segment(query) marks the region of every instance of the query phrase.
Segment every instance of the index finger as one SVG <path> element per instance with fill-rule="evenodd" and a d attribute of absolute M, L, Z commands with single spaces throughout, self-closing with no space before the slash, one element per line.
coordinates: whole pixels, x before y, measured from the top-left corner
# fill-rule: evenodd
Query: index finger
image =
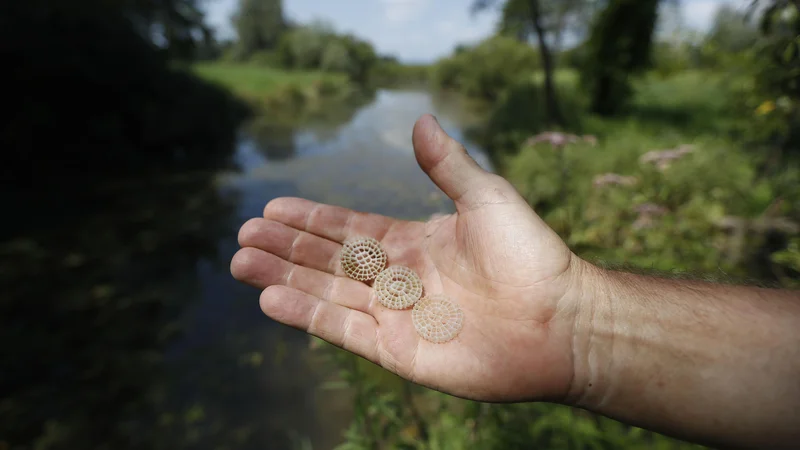
<path fill-rule="evenodd" d="M 377 214 L 358 212 L 346 208 L 314 202 L 306 199 L 285 197 L 272 200 L 266 206 L 263 214 L 265 218 L 283 223 L 293 228 L 313 234 L 335 242 L 342 243 L 349 237 L 360 235 L 374 238 L 381 241 L 392 227 L 398 220 Z"/>

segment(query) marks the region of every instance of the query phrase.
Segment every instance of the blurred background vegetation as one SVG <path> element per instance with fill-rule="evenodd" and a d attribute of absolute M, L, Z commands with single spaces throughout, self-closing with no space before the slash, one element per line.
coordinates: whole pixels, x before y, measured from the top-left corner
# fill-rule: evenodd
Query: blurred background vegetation
<path fill-rule="evenodd" d="M 323 22 L 293 23 L 286 19 L 281 0 L 241 0 L 232 19 L 237 38 L 222 41 L 209 29 L 199 0 L 82 0 L 78 2 L 30 0 L 4 3 L 0 19 L 6 69 L 13 76 L 5 97 L 14 108 L 2 127 L 4 202 L 0 312 L 3 366 L 0 372 L 0 449 L 153 448 L 289 448 L 390 449 L 543 448 L 588 449 L 689 448 L 693 446 L 567 407 L 546 404 L 492 405 L 463 401 L 419 388 L 317 340 L 311 342 L 313 365 L 280 365 L 292 351 L 309 347 L 276 341 L 277 331 L 262 337 L 254 293 L 225 280 L 238 226 L 273 196 L 311 192 L 316 199 L 413 218 L 425 216 L 436 193 L 410 200 L 428 207 L 370 207 L 378 197 L 342 179 L 319 179 L 322 172 L 338 173 L 338 167 L 306 156 L 354 145 L 367 149 L 380 146 L 393 121 L 361 109 L 376 104 L 469 110 L 471 119 L 458 126 L 579 255 L 602 265 L 723 281 L 739 281 L 796 288 L 800 283 L 800 4 L 795 0 L 756 0 L 744 7 L 722 6 L 704 34 L 679 27 L 667 34 L 657 32 L 681 5 L 677 0 L 478 0 L 462 5 L 477 15 L 500 11 L 495 35 L 464 45 L 434 64 L 405 64 L 392 55 L 380 55 L 370 43 Z M 294 399 L 262 393 L 265 378 L 283 389 L 280 373 L 305 381 L 309 370 L 321 373 L 296 389 L 320 389 L 347 403 L 339 416 L 352 423 L 331 441 L 290 433 L 280 419 Z M 241 299 L 246 308 L 203 313 L 216 319 L 187 324 L 186 315 L 209 297 L 218 304 Z M 219 179 L 252 169 L 257 158 L 260 178 L 237 178 L 235 190 Z M 295 410 L 296 424 L 315 408 L 330 416 L 327 405 Z M 393 197 L 409 190 L 400 182 L 380 191 Z M 198 359 L 173 360 L 193 347 Z M 214 353 L 196 342 L 217 339 Z M 361 153 L 352 170 L 367 170 Z M 247 402 L 277 402 L 271 410 Z M 253 417 L 271 414 L 268 427 Z M 303 165 L 276 165 L 294 158 Z"/>

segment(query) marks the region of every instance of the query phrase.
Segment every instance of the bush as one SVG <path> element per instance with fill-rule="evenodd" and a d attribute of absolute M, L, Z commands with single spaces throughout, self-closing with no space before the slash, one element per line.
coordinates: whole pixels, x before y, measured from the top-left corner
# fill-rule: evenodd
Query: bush
<path fill-rule="evenodd" d="M 654 45 L 653 54 L 654 69 L 656 73 L 663 77 L 667 77 L 690 69 L 695 66 L 693 59 L 694 48 L 690 42 L 660 42 Z"/>
<path fill-rule="evenodd" d="M 665 271 L 679 270 L 704 273 L 724 272 L 740 276 L 757 275 L 745 265 L 749 255 L 763 244 L 764 235 L 749 233 L 746 241 L 737 242 L 730 225 L 739 220 L 756 220 L 770 207 L 778 191 L 778 185 L 756 173 L 757 159 L 720 138 L 693 139 L 678 133 L 657 135 L 633 122 L 614 125 L 604 121 L 588 125 L 590 129 L 604 129 L 607 133 L 596 147 L 581 143 L 555 149 L 546 144 L 526 147 L 508 162 L 509 178 L 543 218 L 561 234 L 579 255 L 597 260 Z M 655 153 L 642 157 L 655 148 L 688 149 L 674 160 L 657 161 Z M 601 177 L 605 174 L 615 174 L 625 178 Z"/>
<path fill-rule="evenodd" d="M 60 192 L 66 187 L 172 170 L 187 170 L 205 167 L 224 167 L 232 163 L 236 128 L 248 112 L 245 106 L 224 90 L 171 66 L 157 50 L 135 30 L 123 12 L 102 2 L 94 2 L 75 8 L 58 3 L 39 1 L 16 3 L 13 20 L 3 20 L 3 31 L 15 36 L 5 56 L 13 62 L 16 84 L 7 100 L 17 106 L 13 120 L 3 134 L 4 162 L 2 172 L 4 179 L 46 191 L 46 185 Z M 50 145 L 54 135 L 59 137 L 60 146 Z"/>
<path fill-rule="evenodd" d="M 472 132 L 473 136 L 488 150 L 495 164 L 502 164 L 502 155 L 516 153 L 525 139 L 544 130 L 546 114 L 542 87 L 543 81 L 535 74 L 529 74 L 527 78 L 521 79 L 508 88 L 491 107 L 484 126 Z M 569 129 L 577 130 L 581 128 L 582 117 L 587 109 L 587 100 L 577 87 L 573 73 L 568 71 L 556 72 L 556 80 L 559 102 Z"/>
<path fill-rule="evenodd" d="M 320 67 L 323 71 L 348 73 L 352 72 L 355 61 L 352 60 L 347 47 L 340 41 L 333 41 L 324 48 L 320 63 Z"/>
<path fill-rule="evenodd" d="M 539 58 L 536 51 L 530 46 L 511 38 L 501 36 L 491 38 L 470 49 L 465 49 L 451 57 L 441 61 L 434 67 L 432 76 L 434 85 L 440 88 L 456 90 L 470 97 L 488 100 L 494 100 L 500 97 L 502 93 L 520 79 L 528 76 L 539 67 Z"/>
<path fill-rule="evenodd" d="M 371 81 L 377 85 L 388 87 L 402 85 L 422 85 L 427 84 L 430 77 L 431 67 L 426 65 L 405 65 L 391 58 L 383 58 L 374 66 L 370 77 Z"/>
<path fill-rule="evenodd" d="M 607 3 L 596 19 L 591 29 L 586 46 L 587 54 L 586 63 L 582 70 L 583 83 L 591 94 L 591 112 L 608 116 L 616 114 L 625 106 L 626 101 L 632 94 L 630 83 L 631 76 L 651 66 L 651 50 L 653 37 L 658 15 L 659 0 L 614 0 Z"/>
<path fill-rule="evenodd" d="M 279 59 L 284 67 L 291 69 L 306 70 L 320 70 L 329 72 L 346 74 L 350 80 L 362 84 L 366 84 L 372 70 L 378 59 L 376 53 L 371 45 L 352 36 L 337 34 L 327 26 L 318 24 L 299 27 L 283 35 L 278 47 Z"/>
<path fill-rule="evenodd" d="M 280 55 L 276 52 L 268 51 L 260 51 L 254 53 L 250 58 L 249 62 L 256 65 L 264 67 L 276 68 L 281 67 L 282 63 Z"/>
<path fill-rule="evenodd" d="M 544 403 L 504 405 L 480 403 L 458 399 L 408 383 L 391 374 L 352 355 L 313 338 L 313 344 L 338 367 L 344 382 L 330 382 L 324 388 L 337 389 L 351 388 L 354 393 L 356 417 L 344 435 L 345 441 L 335 450 L 402 449 L 414 450 L 418 449 L 459 450 L 476 448 L 491 450 L 518 450 L 534 448 L 552 448 L 572 450 L 593 449 L 609 450 L 616 449 L 698 449 L 702 447 L 681 442 L 641 429 L 628 426 L 607 418 L 564 406 Z"/>
<path fill-rule="evenodd" d="M 284 66 L 291 69 L 310 70 L 319 68 L 326 45 L 330 42 L 330 36 L 334 35 L 331 30 L 321 25 L 315 25 L 311 26 L 304 26 L 298 27 L 284 34 L 281 38 L 278 47 L 278 51 L 281 60 Z"/>

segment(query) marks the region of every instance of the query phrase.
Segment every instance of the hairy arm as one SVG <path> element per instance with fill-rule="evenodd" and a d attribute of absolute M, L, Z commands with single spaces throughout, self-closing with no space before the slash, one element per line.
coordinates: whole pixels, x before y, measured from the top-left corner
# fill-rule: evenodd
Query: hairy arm
<path fill-rule="evenodd" d="M 580 267 L 579 304 L 573 345 L 575 372 L 568 403 L 632 424 L 707 445 L 768 448 L 795 448 L 800 442 L 800 296 L 797 292 L 713 284 L 705 282 L 663 279 L 606 270 L 581 262 Z"/>

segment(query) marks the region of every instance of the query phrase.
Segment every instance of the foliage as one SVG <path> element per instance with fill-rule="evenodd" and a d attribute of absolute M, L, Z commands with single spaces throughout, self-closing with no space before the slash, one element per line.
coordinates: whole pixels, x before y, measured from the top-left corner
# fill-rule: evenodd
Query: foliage
<path fill-rule="evenodd" d="M 216 63 L 195 64 L 192 69 L 201 77 L 230 89 L 244 97 L 266 96 L 288 85 L 295 85 L 301 88 L 305 88 L 318 83 L 327 86 L 337 85 L 342 88 L 347 87 L 347 81 L 343 76 L 336 74 L 328 74 L 320 72 L 288 72 L 284 70 L 264 68 L 248 64 Z"/>
<path fill-rule="evenodd" d="M 282 68 L 282 61 L 280 55 L 275 51 L 258 51 L 251 55 L 248 62 L 253 65 L 267 68 L 278 69 Z"/>
<path fill-rule="evenodd" d="M 403 64 L 392 57 L 381 57 L 373 69 L 370 78 L 375 85 L 385 87 L 408 86 L 416 86 L 427 85 L 430 78 L 431 66 L 427 65 L 417 65 Z"/>
<path fill-rule="evenodd" d="M 4 100 L 14 107 L 13 118 L 2 125 L 2 200 L 15 216 L 3 222 L 0 252 L 5 262 L 1 275 L 0 330 L 7 369 L 0 376 L 3 391 L 0 448 L 124 448 L 158 426 L 155 419 L 161 410 L 158 394 L 164 378 L 163 352 L 176 333 L 175 318 L 193 296 L 195 262 L 216 252 L 219 235 L 230 235 L 229 206 L 211 185 L 210 171 L 232 167 L 236 129 L 249 113 L 247 106 L 223 90 L 169 63 L 190 56 L 195 34 L 202 26 L 193 1 L 133 2 L 32 0 L 4 5 L 0 26 L 12 84 Z M 175 268 L 192 266 L 191 275 Z"/>
<path fill-rule="evenodd" d="M 786 1 L 776 0 L 764 2 L 766 11 L 761 15 L 761 28 L 764 38 L 763 44 L 758 47 L 758 56 L 755 77 L 756 87 L 755 91 L 762 96 L 764 107 L 757 111 L 758 115 L 767 118 L 771 125 L 773 142 L 779 150 L 795 157 L 800 155 L 800 91 L 800 5 Z"/>
<path fill-rule="evenodd" d="M 20 189 L 33 187 L 45 197 L 53 189 L 91 189 L 92 183 L 124 176 L 135 176 L 178 169 L 191 170 L 210 166 L 225 167 L 231 164 L 236 127 L 248 113 L 247 108 L 223 90 L 169 65 L 157 48 L 138 33 L 122 10 L 101 1 L 69 5 L 55 1 L 36 0 L 29 2 L 14 2 L 8 15 L 2 14 L 2 29 L 7 43 L 5 57 L 16 81 L 6 100 L 16 105 L 13 119 L 4 125 L 2 146 L 5 158 L 2 171 L 3 179 Z"/>
<path fill-rule="evenodd" d="M 793 238 L 785 249 L 775 252 L 772 256 L 772 261 L 778 265 L 778 271 L 783 283 L 791 287 L 796 289 L 800 287 L 800 281 L 797 280 L 800 278 L 800 238 Z"/>
<path fill-rule="evenodd" d="M 659 0 L 610 0 L 605 8 L 598 16 L 593 26 L 588 40 L 586 64 L 583 70 L 583 83 L 591 94 L 591 111 L 604 115 L 611 115 L 619 112 L 631 94 L 629 75 L 648 67 L 651 63 L 650 56 L 652 40 L 657 18 Z"/>
<path fill-rule="evenodd" d="M 353 81 L 360 84 L 366 84 L 369 80 L 369 76 L 378 59 L 373 47 L 368 43 L 350 35 L 339 35 L 330 27 L 322 22 L 310 25 L 297 27 L 282 36 L 278 48 L 279 57 L 284 67 L 296 70 L 318 70 L 345 74 Z"/>
<path fill-rule="evenodd" d="M 489 108 L 485 124 L 472 132 L 473 137 L 482 143 L 494 161 L 495 165 L 501 164 L 500 154 L 517 152 L 523 141 L 532 135 L 544 130 L 546 126 L 546 112 L 542 91 L 542 77 L 540 71 L 521 79 L 506 90 Z M 586 100 L 578 88 L 578 80 L 575 72 L 567 70 L 557 71 L 555 78 L 560 100 L 565 112 L 565 122 L 570 129 L 580 129 L 583 115 L 587 109 Z"/>
<path fill-rule="evenodd" d="M 488 100 L 495 100 L 514 83 L 534 70 L 539 66 L 537 53 L 529 46 L 514 39 L 500 36 L 488 39 L 473 47 L 438 62 L 433 69 L 432 78 L 433 84 L 442 89 L 456 90 L 468 96 Z"/>
<path fill-rule="evenodd" d="M 548 39 L 552 40 L 554 51 L 560 51 L 564 35 L 568 33 L 574 38 L 579 40 L 583 38 L 587 29 L 586 25 L 590 22 L 595 10 L 600 3 L 590 0 L 538 0 L 541 25 Z M 499 34 L 516 38 L 524 42 L 528 41 L 535 31 L 531 22 L 530 5 L 530 0 L 508 0 L 501 2 L 502 6 L 498 30 Z M 473 4 L 473 11 L 484 9 L 497 2 L 493 0 L 476 0 Z"/>
<path fill-rule="evenodd" d="M 165 429 L 159 418 L 166 415 L 183 416 L 165 401 L 169 370 L 164 356 L 169 345 L 180 333 L 179 316 L 198 297 L 199 273 L 195 269 L 198 259 L 215 257 L 220 239 L 235 232 L 232 205 L 221 197 L 213 186 L 211 173 L 117 181 L 95 186 L 95 191 L 83 199 L 65 195 L 56 202 L 32 197 L 30 192 L 16 192 L 21 201 L 14 208 L 17 222 L 27 225 L 0 241 L 0 254 L 5 262 L 0 277 L 4 295 L 0 299 L 0 337 L 3 341 L 4 370 L 0 374 L 3 393 L 0 441 L 7 448 L 34 449 L 125 448 L 144 446 L 155 449 L 193 448 L 188 446 L 167 444 L 159 438 Z M 47 222 L 47 226 L 30 226 Z M 52 206 L 40 207 L 46 201 Z"/>
<path fill-rule="evenodd" d="M 493 450 L 508 450 L 536 448 L 583 449 L 700 449 L 701 447 L 687 444 L 576 409 L 546 403 L 509 405 L 480 403 L 458 399 L 414 385 L 352 355 L 322 343 L 320 349 L 339 369 L 340 381 L 329 382 L 325 387 L 336 389 L 350 388 L 354 391 L 355 417 L 350 427 L 344 434 L 344 441 L 336 450 L 402 449 L 407 450 L 464 450 L 474 448 Z"/>
<path fill-rule="evenodd" d="M 549 124 L 561 127 L 566 126 L 566 121 L 559 103 L 554 78 L 556 68 L 551 40 L 555 41 L 556 48 L 560 46 L 563 32 L 568 28 L 569 18 L 577 12 L 585 10 L 592 3 L 580 0 L 570 0 L 557 2 L 541 0 L 506 0 L 503 5 L 500 27 L 500 33 L 508 35 L 509 31 L 522 42 L 528 42 L 534 39 L 537 43 L 542 69 L 544 73 L 543 94 L 545 110 L 544 120 Z M 494 0 L 476 0 L 473 5 L 473 11 L 484 9 L 495 3 Z M 575 35 L 578 35 L 577 29 L 573 29 Z"/>
<path fill-rule="evenodd" d="M 730 5 L 723 5 L 717 11 L 713 19 L 711 28 L 706 37 L 706 42 L 714 45 L 717 51 L 724 53 L 739 53 L 750 49 L 756 44 L 759 39 L 758 30 L 748 15 Z"/>
<path fill-rule="evenodd" d="M 653 47 L 653 69 L 655 73 L 665 78 L 675 75 L 700 66 L 694 60 L 696 53 L 696 49 L 693 42 L 686 40 L 675 41 L 668 41 L 656 42 Z"/>
<path fill-rule="evenodd" d="M 722 281 L 742 280 L 776 282 L 796 287 L 800 268 L 797 238 L 789 242 L 786 229 L 796 229 L 799 217 L 800 193 L 794 187 L 800 180 L 800 169 L 789 165 L 767 177 L 759 169 L 763 158 L 732 137 L 738 119 L 732 88 L 740 83 L 724 74 L 692 71 L 666 77 L 644 76 L 631 83 L 630 115 L 612 119 L 587 113 L 588 101 L 575 98 L 576 121 L 570 130 L 585 133 L 568 144 L 526 141 L 528 136 L 541 130 L 542 105 L 535 100 L 541 76 L 528 75 L 501 95 L 488 118 L 486 137 L 508 151 L 497 153 L 500 170 L 578 254 L 604 266 L 659 272 L 667 276 L 700 277 Z M 339 450 L 387 448 L 414 449 L 458 449 L 475 448 L 656 449 L 701 448 L 581 411 L 550 404 L 493 405 L 463 401 L 387 378 L 386 372 L 343 352 L 335 351 L 345 380 L 357 395 L 356 417 Z M 577 77 L 567 70 L 557 74 L 562 92 L 576 92 Z M 354 366 L 361 375 L 353 378 Z"/>
<path fill-rule="evenodd" d="M 798 196 L 790 185 L 800 174 L 796 168 L 786 167 L 779 173 L 766 177 L 758 170 L 763 158 L 736 144 L 721 132 L 730 127 L 730 94 L 724 95 L 725 79 L 701 74 L 694 76 L 688 74 L 668 80 L 649 79 L 637 86 L 633 112 L 629 119 L 611 120 L 589 117 L 583 123 L 583 132 L 596 136 L 600 144 L 579 143 L 553 149 L 546 144 L 529 145 L 506 161 L 509 178 L 543 217 L 583 256 L 606 261 L 624 262 L 628 265 L 665 271 L 676 269 L 704 273 L 722 271 L 736 276 L 774 279 L 774 266 L 764 261 L 761 252 L 767 237 L 767 232 L 749 232 L 743 241 L 731 227 L 737 217 L 754 223 L 775 216 L 796 220 Z M 683 147 L 688 151 L 674 161 L 663 163 L 641 158 L 646 152 Z M 635 184 L 604 182 L 599 177 L 608 173 L 635 178 Z M 642 213 L 636 206 L 647 204 L 664 208 L 656 214 Z"/>
<path fill-rule="evenodd" d="M 287 26 L 283 13 L 282 0 L 240 0 L 238 10 L 234 16 L 233 20 L 238 36 L 238 40 L 234 49 L 235 59 L 241 61 L 248 60 L 258 52 L 272 51 L 278 44 L 280 38 Z"/>
<path fill-rule="evenodd" d="M 330 109 L 333 104 L 340 105 L 339 111 L 348 110 L 369 98 L 372 91 L 354 88 L 344 75 L 331 73 L 294 71 L 290 72 L 280 69 L 271 69 L 250 64 L 209 63 L 195 65 L 194 70 L 199 76 L 231 91 L 251 105 L 258 114 L 257 121 L 263 125 L 268 122 L 274 125 L 292 125 L 298 122 L 316 117 Z"/>
<path fill-rule="evenodd" d="M 214 40 L 211 32 L 204 22 L 201 0 L 165 0 L 156 2 L 147 0 L 126 0 L 115 2 L 99 2 L 95 0 L 91 0 L 74 5 L 76 9 L 101 7 L 100 8 L 110 7 L 118 13 L 122 11 L 131 23 L 126 25 L 126 29 L 132 25 L 134 30 L 144 39 L 150 41 L 156 41 L 164 54 L 171 59 L 189 60 L 193 58 Z M 40 2 L 39 7 L 47 8 L 48 1 Z"/>

